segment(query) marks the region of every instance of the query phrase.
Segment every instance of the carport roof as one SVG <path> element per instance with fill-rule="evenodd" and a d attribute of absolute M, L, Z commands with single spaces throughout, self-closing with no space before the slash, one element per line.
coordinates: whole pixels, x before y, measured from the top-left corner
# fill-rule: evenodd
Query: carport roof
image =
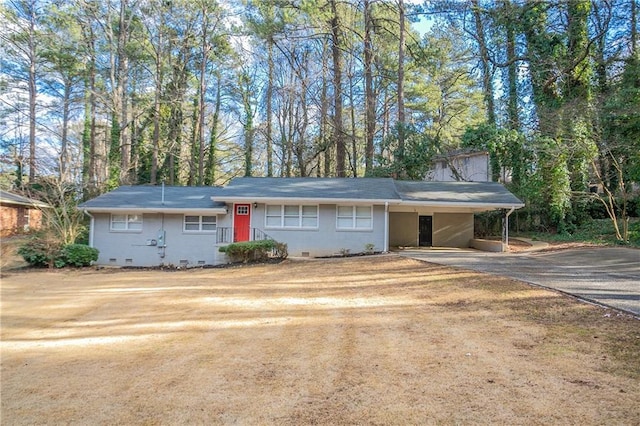
<path fill-rule="evenodd" d="M 395 181 L 395 185 L 402 200 L 407 203 L 438 205 L 448 204 L 497 206 L 495 208 L 520 208 L 525 205 L 501 184 L 494 182 L 444 182 L 422 181 Z"/>

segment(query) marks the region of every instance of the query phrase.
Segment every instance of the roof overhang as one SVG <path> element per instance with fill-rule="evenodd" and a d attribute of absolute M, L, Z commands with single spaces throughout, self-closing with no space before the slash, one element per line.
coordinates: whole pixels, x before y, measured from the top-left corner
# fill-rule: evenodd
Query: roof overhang
<path fill-rule="evenodd" d="M 160 213 L 171 214 L 189 214 L 200 215 L 223 214 L 229 213 L 226 207 L 204 208 L 195 208 L 191 209 L 187 208 L 150 208 L 128 207 L 120 207 L 116 208 L 108 207 L 85 207 L 81 210 L 92 213 L 131 213 L 156 214 Z"/>
<path fill-rule="evenodd" d="M 492 203 L 470 202 L 450 202 L 428 201 L 402 201 L 399 205 L 408 206 L 442 208 L 466 208 L 481 211 L 485 211 L 505 209 L 520 209 L 526 205 L 522 203 Z"/>
<path fill-rule="evenodd" d="M 51 206 L 45 203 L 39 202 L 40 201 L 26 202 L 17 201 L 6 199 L 0 199 L 0 205 L 11 206 L 11 205 L 20 206 L 37 209 L 40 208 L 51 208 Z"/>

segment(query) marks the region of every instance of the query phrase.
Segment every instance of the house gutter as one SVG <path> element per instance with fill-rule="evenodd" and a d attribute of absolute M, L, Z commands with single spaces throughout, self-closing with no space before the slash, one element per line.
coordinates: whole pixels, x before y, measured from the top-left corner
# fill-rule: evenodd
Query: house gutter
<path fill-rule="evenodd" d="M 90 214 L 87 210 L 83 210 L 84 214 L 90 217 L 90 221 L 89 242 L 89 246 L 93 248 L 94 246 L 94 224 L 95 220 L 94 216 Z"/>
<path fill-rule="evenodd" d="M 154 214 L 158 214 L 162 213 L 169 214 L 200 214 L 204 215 L 223 214 L 227 214 L 227 207 L 197 208 L 186 208 L 150 207 L 146 208 L 140 207 L 91 207 L 91 211 L 95 213 L 131 213 Z"/>

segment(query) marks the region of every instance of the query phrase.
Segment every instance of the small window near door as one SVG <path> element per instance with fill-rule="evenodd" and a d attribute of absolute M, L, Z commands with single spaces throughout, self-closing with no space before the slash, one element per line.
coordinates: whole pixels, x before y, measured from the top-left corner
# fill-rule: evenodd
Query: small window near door
<path fill-rule="evenodd" d="M 236 206 L 236 214 L 239 215 L 248 215 L 249 213 L 249 206 L 243 205 L 238 205 L 240 206 Z"/>

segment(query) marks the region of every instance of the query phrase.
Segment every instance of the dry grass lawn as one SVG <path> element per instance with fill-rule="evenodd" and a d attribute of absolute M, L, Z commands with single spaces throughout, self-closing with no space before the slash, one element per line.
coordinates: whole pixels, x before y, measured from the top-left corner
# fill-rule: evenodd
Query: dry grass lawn
<path fill-rule="evenodd" d="M 640 321 L 623 314 L 578 302 L 568 297 L 508 280 L 391 256 L 285 262 L 281 264 L 169 272 L 120 270 L 40 271 L 12 272 L 2 278 L 1 425 L 27 424 L 580 424 L 640 424 Z"/>

